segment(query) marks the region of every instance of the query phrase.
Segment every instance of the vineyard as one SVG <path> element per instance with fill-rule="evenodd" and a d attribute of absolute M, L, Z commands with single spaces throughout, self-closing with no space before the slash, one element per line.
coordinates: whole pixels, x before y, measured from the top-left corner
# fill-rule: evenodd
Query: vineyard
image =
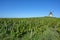
<path fill-rule="evenodd" d="M 60 40 L 60 18 L 46 17 L 42 17 L 38 18 L 0 18 L 0 40 Z"/>

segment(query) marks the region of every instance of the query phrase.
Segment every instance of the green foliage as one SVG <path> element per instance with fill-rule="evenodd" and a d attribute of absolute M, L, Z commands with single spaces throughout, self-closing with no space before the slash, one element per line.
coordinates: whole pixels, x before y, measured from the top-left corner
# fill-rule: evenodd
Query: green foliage
<path fill-rule="evenodd" d="M 60 40 L 59 37 L 60 39 L 60 18 L 54 18 L 50 17 L 52 18 L 48 17 L 43 17 L 41 18 L 0 18 L 0 40 Z"/>

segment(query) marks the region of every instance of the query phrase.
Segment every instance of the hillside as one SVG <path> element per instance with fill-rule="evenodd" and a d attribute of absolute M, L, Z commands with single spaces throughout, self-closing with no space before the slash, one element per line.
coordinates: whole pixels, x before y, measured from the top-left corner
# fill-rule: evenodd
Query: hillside
<path fill-rule="evenodd" d="M 39 17 L 35 18 L 0 18 L 0 40 L 60 40 L 60 18 L 50 17 Z"/>

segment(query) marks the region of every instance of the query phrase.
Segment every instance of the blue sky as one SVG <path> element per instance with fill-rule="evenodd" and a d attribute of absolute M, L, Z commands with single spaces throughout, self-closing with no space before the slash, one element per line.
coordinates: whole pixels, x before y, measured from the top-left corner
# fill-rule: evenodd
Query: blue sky
<path fill-rule="evenodd" d="M 56 17 L 60 17 L 60 0 L 0 0 L 0 18 L 3 17 L 11 18 L 15 18 L 19 17 L 19 18 L 32 17 L 39 17 L 48 16 L 50 11 L 52 11 L 54 16 Z"/>

